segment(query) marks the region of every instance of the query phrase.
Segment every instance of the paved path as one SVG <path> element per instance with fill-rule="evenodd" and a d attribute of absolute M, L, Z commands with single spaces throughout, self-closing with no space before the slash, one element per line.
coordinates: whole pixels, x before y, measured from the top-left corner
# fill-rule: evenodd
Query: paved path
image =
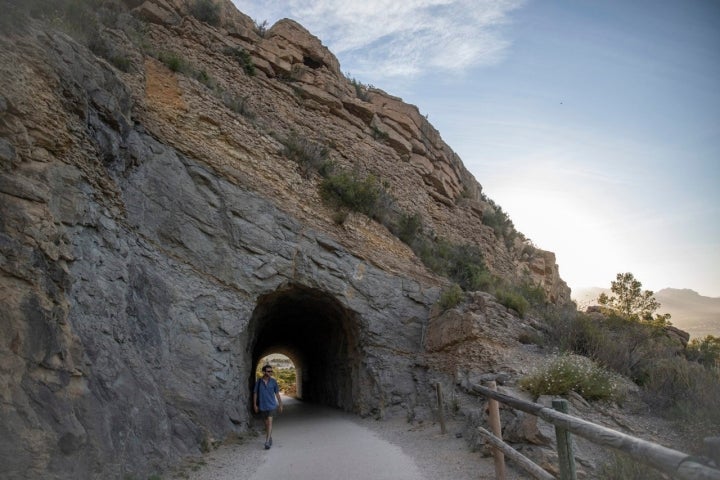
<path fill-rule="evenodd" d="M 411 425 L 403 418 L 390 418 L 382 422 L 375 422 L 322 406 L 303 403 L 284 396 L 285 412 L 275 418 L 273 449 L 264 450 L 264 435 L 249 435 L 239 442 L 228 442 L 199 459 L 191 460 L 185 465 L 180 465 L 178 475 L 167 477 L 191 480 L 273 480 L 277 479 L 310 480 L 466 480 L 495 479 L 493 460 L 469 450 L 465 438 L 459 438 L 452 432 L 462 432 L 464 425 L 451 420 L 448 424 L 448 434 L 440 434 L 438 426 L 432 422 Z M 507 480 L 517 480 L 530 478 L 516 472 L 509 465 Z M 263 429 L 261 420 L 255 418 L 254 426 L 258 431 Z"/>
<path fill-rule="evenodd" d="M 273 447 L 264 453 L 266 457 L 249 480 L 264 480 L 282 478 L 291 478 L 295 480 L 341 479 L 346 480 L 388 479 L 399 480 L 421 480 L 425 478 L 411 458 L 403 453 L 399 447 L 380 438 L 368 429 L 354 422 L 352 415 L 324 407 L 306 404 L 287 397 L 283 399 L 285 407 L 284 413 L 275 418 L 273 430 Z M 258 449 L 263 449 L 264 435 L 257 439 Z"/>

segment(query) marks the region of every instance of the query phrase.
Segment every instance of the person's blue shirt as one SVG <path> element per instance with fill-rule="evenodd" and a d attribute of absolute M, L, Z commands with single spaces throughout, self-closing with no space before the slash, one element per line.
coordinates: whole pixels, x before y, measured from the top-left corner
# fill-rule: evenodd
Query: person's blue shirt
<path fill-rule="evenodd" d="M 276 396 L 279 392 L 278 383 L 274 378 L 269 378 L 267 384 L 266 384 L 262 378 L 257 380 L 254 391 L 257 395 L 258 403 L 258 409 L 261 411 L 268 411 L 276 409 L 278 405 L 277 403 Z"/>

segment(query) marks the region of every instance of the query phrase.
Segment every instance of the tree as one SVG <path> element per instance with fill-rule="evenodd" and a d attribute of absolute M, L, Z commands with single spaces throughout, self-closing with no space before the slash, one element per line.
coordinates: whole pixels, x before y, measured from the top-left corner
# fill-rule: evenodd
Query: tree
<path fill-rule="evenodd" d="M 690 360 L 695 361 L 709 368 L 720 369 L 720 337 L 716 337 L 712 335 L 708 335 L 702 339 L 692 339 L 686 347 L 686 357 Z"/>
<path fill-rule="evenodd" d="M 637 321 L 641 321 L 661 326 L 672 325 L 669 321 L 671 314 L 657 314 L 653 317 L 654 312 L 659 309 L 661 305 L 654 297 L 653 292 L 648 290 L 642 290 L 642 285 L 640 281 L 636 279 L 632 273 L 618 273 L 615 281 L 611 281 L 611 292 L 615 295 L 609 296 L 602 292 L 598 299 L 598 303 L 605 308 L 615 312 L 626 318 Z"/>

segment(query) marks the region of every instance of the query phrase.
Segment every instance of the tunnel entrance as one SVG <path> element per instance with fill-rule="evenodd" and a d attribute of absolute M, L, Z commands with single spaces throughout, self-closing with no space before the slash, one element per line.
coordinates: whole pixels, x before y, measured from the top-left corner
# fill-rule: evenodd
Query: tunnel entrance
<path fill-rule="evenodd" d="M 296 367 L 290 358 L 280 353 L 275 352 L 262 357 L 258 363 L 255 372 L 255 378 L 258 379 L 262 377 L 262 367 L 265 365 L 272 365 L 274 372 L 274 377 L 278 383 L 280 392 L 290 397 L 299 398 L 297 390 L 296 371 Z"/>
<path fill-rule="evenodd" d="M 356 314 L 343 307 L 334 297 L 320 290 L 298 285 L 288 285 L 259 298 L 250 321 L 252 366 L 248 381 L 251 390 L 255 380 L 254 374 L 259 363 L 270 353 L 279 353 L 288 357 L 296 368 L 296 397 L 305 401 L 340 408 L 347 411 L 355 411 L 356 407 L 353 392 L 356 387 L 360 368 L 360 357 L 358 344 L 359 328 Z"/>

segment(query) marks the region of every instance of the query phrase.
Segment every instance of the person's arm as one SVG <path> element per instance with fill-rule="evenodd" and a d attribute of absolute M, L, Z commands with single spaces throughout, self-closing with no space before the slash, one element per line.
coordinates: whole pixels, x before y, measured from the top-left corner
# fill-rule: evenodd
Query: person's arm
<path fill-rule="evenodd" d="M 283 407 L 280 393 L 279 392 L 279 386 L 277 382 L 275 384 L 275 392 L 278 404 L 278 409 L 279 413 L 282 413 L 283 409 Z"/>
<path fill-rule="evenodd" d="M 256 383 L 253 394 L 253 406 L 255 413 L 258 413 L 259 411 L 257 400 L 258 395 L 257 390 L 257 381 Z"/>
<path fill-rule="evenodd" d="M 283 405 L 281 400 L 281 396 L 279 392 L 276 392 L 276 396 L 278 403 L 278 410 L 281 414 L 283 410 Z"/>

